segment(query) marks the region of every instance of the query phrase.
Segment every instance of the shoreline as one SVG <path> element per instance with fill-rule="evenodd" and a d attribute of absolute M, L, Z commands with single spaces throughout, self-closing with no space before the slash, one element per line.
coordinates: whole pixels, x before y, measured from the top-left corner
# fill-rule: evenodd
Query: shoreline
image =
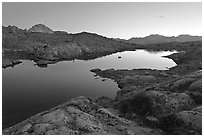
<path fill-rule="evenodd" d="M 106 70 L 94 69 L 90 71 L 101 77 L 112 79 L 117 82 L 120 89 L 117 94 L 114 100 L 104 97 L 93 98 L 79 97 L 70 100 L 58 106 L 46 111 L 42 112 L 19 123 L 3 130 L 3 134 L 101 134 L 99 135 L 106 134 L 201 134 L 200 122 L 201 114 L 200 109 L 202 106 L 200 99 L 202 99 L 202 89 L 200 92 L 200 85 L 202 88 L 202 83 L 199 82 L 202 80 L 202 71 L 200 71 L 200 63 L 197 58 L 201 58 L 200 55 L 190 51 L 183 54 L 171 55 L 169 56 L 178 63 L 176 67 L 170 68 L 170 70 L 132 69 L 134 70 L 118 70 L 110 69 Z M 120 107 L 127 104 L 138 94 L 140 98 L 145 95 L 143 102 L 148 102 L 149 98 L 153 98 L 154 105 L 150 109 L 154 112 L 138 112 L 135 110 L 124 110 Z M 183 125 L 178 125 L 172 128 L 168 127 L 176 123 L 169 123 L 166 129 L 162 128 L 170 117 L 176 118 L 178 123 L 183 123 Z M 105 117 L 109 121 L 113 121 L 103 123 L 99 117 Z M 158 97 L 166 103 L 162 106 L 161 102 L 157 102 Z M 197 117 L 192 121 L 186 121 L 190 118 L 192 118 L 192 114 Z M 187 57 L 183 62 L 178 60 Z M 190 60 L 188 58 L 193 56 L 197 56 Z M 73 112 L 75 116 L 73 122 Z M 187 68 L 184 66 L 192 66 Z M 113 119 L 117 119 L 115 123 Z M 174 103 L 174 108 L 171 107 Z M 189 129 L 191 130 L 185 130 L 185 128 Z M 145 111 L 142 107 L 141 110 Z M 190 63 L 194 61 L 194 64 Z M 85 126 L 85 129 L 81 128 Z M 157 107 L 157 111 L 155 107 Z M 81 114 L 83 114 L 84 118 Z"/>

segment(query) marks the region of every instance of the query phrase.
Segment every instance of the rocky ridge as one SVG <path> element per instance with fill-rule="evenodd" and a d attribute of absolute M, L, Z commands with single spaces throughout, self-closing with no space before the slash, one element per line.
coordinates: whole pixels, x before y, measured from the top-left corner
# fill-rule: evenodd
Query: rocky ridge
<path fill-rule="evenodd" d="M 2 42 L 3 58 L 7 59 L 16 60 L 30 59 L 35 61 L 37 65 L 41 65 L 42 61 L 45 66 L 50 63 L 55 63 L 59 61 L 65 60 L 82 59 L 86 60 L 91 59 L 110 54 L 121 51 L 128 50 L 134 50 L 136 45 L 133 45 L 122 42 L 119 42 L 93 33 L 89 33 L 85 32 L 74 34 L 69 34 L 65 32 L 57 31 L 56 32 L 51 30 L 47 27 L 41 24 L 33 26 L 29 31 L 20 29 L 15 26 L 2 27 Z"/>
<path fill-rule="evenodd" d="M 163 43 L 172 42 L 181 42 L 196 41 L 201 41 L 202 39 L 202 37 L 200 36 L 183 35 L 180 35 L 176 37 L 175 36 L 169 37 L 164 36 L 156 34 L 152 34 L 154 35 L 150 35 L 145 37 L 140 38 L 134 37 L 127 40 L 123 40 L 117 39 L 117 40 L 129 43 L 140 44 L 144 45 L 151 44 Z"/>
<path fill-rule="evenodd" d="M 54 33 L 54 31 L 48 27 L 42 24 L 38 24 L 33 26 L 29 29 L 28 28 L 28 32 L 34 32 L 47 33 Z"/>
<path fill-rule="evenodd" d="M 104 71 L 96 69 L 91 72 L 93 72 L 102 77 L 106 78 L 110 78 L 117 82 L 119 87 L 121 90 L 117 92 L 115 99 L 115 106 L 123 115 L 121 116 L 134 122 L 137 119 L 142 121 L 146 126 L 156 127 L 162 130 L 166 134 L 202 134 L 202 110 L 201 112 L 202 104 L 202 71 L 193 72 L 187 75 L 182 76 L 178 76 L 170 75 L 163 71 L 143 69 L 145 70 L 104 70 Z"/>

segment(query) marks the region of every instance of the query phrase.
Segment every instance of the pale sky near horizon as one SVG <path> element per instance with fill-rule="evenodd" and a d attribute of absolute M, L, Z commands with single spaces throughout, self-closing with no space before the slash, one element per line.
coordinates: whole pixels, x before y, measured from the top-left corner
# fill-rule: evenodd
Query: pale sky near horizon
<path fill-rule="evenodd" d="M 40 23 L 44 24 L 52 29 L 56 31 L 59 30 L 67 31 L 69 33 L 78 33 L 84 31 L 95 33 L 111 38 L 121 38 L 128 39 L 132 37 L 143 37 L 152 34 L 158 34 L 168 36 L 177 36 L 181 34 L 202 35 L 202 2 L 167 2 L 163 3 L 155 2 L 131 2 L 123 3 L 125 2 L 109 3 L 98 3 L 100 2 L 92 3 L 88 2 L 82 3 L 77 2 L 77 3 L 70 2 L 64 3 L 20 3 L 2 2 L 2 26 L 14 25 L 22 29 L 28 29 L 34 25 Z"/>

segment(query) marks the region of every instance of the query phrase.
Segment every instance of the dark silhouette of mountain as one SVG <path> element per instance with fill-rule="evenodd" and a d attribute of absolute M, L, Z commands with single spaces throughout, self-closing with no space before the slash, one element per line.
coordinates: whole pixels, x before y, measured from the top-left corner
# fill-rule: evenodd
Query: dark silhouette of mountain
<path fill-rule="evenodd" d="M 200 36 L 183 35 L 180 35 L 176 37 L 175 36 L 169 37 L 164 36 L 156 34 L 152 34 L 154 35 L 150 35 L 142 38 L 143 37 L 137 38 L 133 38 L 135 37 L 128 39 L 130 40 L 119 39 L 119 41 L 121 41 L 129 43 L 140 44 L 144 45 L 149 44 L 163 43 L 170 42 L 181 42 L 196 41 L 201 41 L 202 39 L 202 37 Z"/>

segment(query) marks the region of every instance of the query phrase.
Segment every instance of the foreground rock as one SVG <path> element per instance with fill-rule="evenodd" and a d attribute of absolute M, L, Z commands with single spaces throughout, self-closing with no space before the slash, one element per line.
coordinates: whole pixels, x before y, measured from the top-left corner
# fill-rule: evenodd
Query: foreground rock
<path fill-rule="evenodd" d="M 186 111 L 182 111 L 178 113 L 174 114 L 175 113 L 163 116 L 165 117 L 160 118 L 160 125 L 161 129 L 165 131 L 167 134 L 171 134 L 188 135 L 201 135 L 202 133 L 202 110 L 201 112 L 202 106 L 200 106 L 190 110 Z"/>
<path fill-rule="evenodd" d="M 138 134 L 142 134 L 146 135 L 151 134 L 162 134 L 161 130 L 144 127 L 140 126 L 136 123 L 119 117 L 115 114 L 111 113 L 109 110 L 104 108 L 96 103 L 90 98 L 78 97 L 67 102 L 48 111 L 43 112 L 32 117 L 12 127 L 3 130 L 3 134 L 32 134 L 43 135 L 41 134 L 53 135 L 60 134 L 58 135 L 87 134 L 101 134 L 99 135 L 106 134 L 128 134 L 133 135 Z"/>
<path fill-rule="evenodd" d="M 121 114 L 120 116 L 133 121 L 138 121 L 146 126 L 150 128 L 158 128 L 162 130 L 166 134 L 177 134 L 181 135 L 192 134 L 202 134 L 202 96 L 202 71 L 198 70 L 194 72 L 190 73 L 186 75 L 172 75 L 172 70 L 167 71 L 151 70 L 147 69 L 119 70 L 110 69 L 106 70 L 95 69 L 91 70 L 91 71 L 104 78 L 108 78 L 112 79 L 118 83 L 118 86 L 122 89 L 117 92 L 115 99 L 114 107 L 118 109 Z"/>
<path fill-rule="evenodd" d="M 2 59 L 2 68 L 13 67 L 18 64 L 22 63 L 22 61 L 16 60 L 6 59 Z"/>

